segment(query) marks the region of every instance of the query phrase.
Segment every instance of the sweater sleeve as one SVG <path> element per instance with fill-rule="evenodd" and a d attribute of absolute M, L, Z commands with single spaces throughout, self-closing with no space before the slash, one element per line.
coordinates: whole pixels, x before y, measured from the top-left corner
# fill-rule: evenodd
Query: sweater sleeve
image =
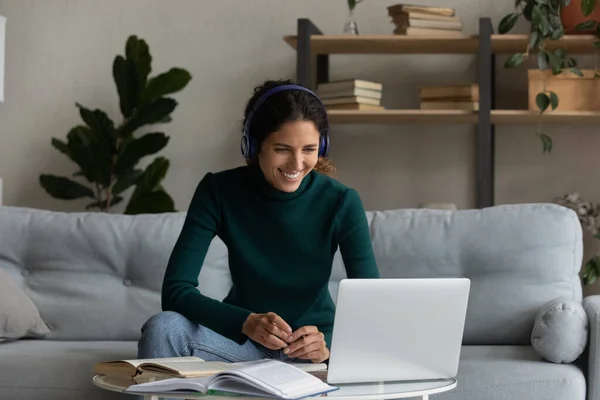
<path fill-rule="evenodd" d="M 376 262 L 371 242 L 370 232 L 364 208 L 361 200 L 357 192 L 353 189 L 347 189 L 343 194 L 336 218 L 338 242 L 340 251 L 345 267 L 348 278 L 379 278 L 379 271 Z"/>
<path fill-rule="evenodd" d="M 198 284 L 198 278 L 210 244 L 218 233 L 221 220 L 221 213 L 218 197 L 218 191 L 215 184 L 213 175 L 209 172 L 199 183 L 194 194 L 181 231 L 170 256 L 163 281 L 162 294 L 162 309 L 178 312 L 192 321 L 208 328 L 240 344 L 244 343 L 248 338 L 241 333 L 243 324 L 251 312 L 247 310 L 216 300 L 201 294 L 197 288 Z"/>

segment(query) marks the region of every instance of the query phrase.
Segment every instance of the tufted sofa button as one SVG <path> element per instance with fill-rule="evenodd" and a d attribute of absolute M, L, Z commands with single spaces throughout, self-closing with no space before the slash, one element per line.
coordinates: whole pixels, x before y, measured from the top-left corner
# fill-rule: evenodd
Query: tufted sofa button
<path fill-rule="evenodd" d="M 21 273 L 22 276 L 25 277 L 29 276 L 30 274 L 30 270 L 26 269 L 23 269 Z"/>
<path fill-rule="evenodd" d="M 131 286 L 132 282 L 131 279 L 127 278 L 125 278 L 123 282 L 124 285 L 127 286 Z"/>

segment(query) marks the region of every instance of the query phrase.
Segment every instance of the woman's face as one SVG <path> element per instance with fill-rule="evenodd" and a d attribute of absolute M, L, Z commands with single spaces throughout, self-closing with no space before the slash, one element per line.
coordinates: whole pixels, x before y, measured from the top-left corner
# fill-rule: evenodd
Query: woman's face
<path fill-rule="evenodd" d="M 276 189 L 286 192 L 293 192 L 297 190 L 303 178 L 312 171 L 318 160 L 318 152 L 320 135 L 313 121 L 294 121 L 284 123 L 278 131 L 274 132 L 263 141 L 258 156 L 259 165 L 267 181 Z"/>

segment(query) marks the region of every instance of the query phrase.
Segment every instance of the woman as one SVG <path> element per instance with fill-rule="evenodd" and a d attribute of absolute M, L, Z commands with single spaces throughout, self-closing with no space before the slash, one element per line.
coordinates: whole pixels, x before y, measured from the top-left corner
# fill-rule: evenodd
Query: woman
<path fill-rule="evenodd" d="M 327 112 L 320 99 L 311 91 L 290 81 L 269 81 L 256 89 L 246 107 L 242 141 L 242 152 L 247 162 L 246 166 L 204 175 L 194 194 L 182 230 L 171 254 L 163 281 L 162 298 L 163 311 L 144 323 L 138 349 L 138 358 L 157 358 L 195 355 L 207 361 L 241 362 L 267 358 L 287 361 L 320 363 L 328 360 L 335 309 L 328 288 L 334 254 L 339 247 L 349 278 L 379 278 L 371 244 L 369 229 L 362 203 L 356 191 L 346 187 L 329 176 L 335 170 L 327 158 L 329 144 Z M 228 295 L 221 302 L 207 297 L 197 291 L 199 273 L 209 246 L 216 234 L 228 246 L 228 259 L 233 285 Z"/>

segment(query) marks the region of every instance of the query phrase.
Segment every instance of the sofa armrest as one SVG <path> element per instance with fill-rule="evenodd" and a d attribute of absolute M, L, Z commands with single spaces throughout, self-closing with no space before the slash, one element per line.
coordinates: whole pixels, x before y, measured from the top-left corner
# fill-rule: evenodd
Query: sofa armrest
<path fill-rule="evenodd" d="M 583 306 L 588 317 L 589 331 L 587 369 L 587 400 L 600 400 L 600 295 L 594 295 L 584 298 L 583 302 Z"/>

